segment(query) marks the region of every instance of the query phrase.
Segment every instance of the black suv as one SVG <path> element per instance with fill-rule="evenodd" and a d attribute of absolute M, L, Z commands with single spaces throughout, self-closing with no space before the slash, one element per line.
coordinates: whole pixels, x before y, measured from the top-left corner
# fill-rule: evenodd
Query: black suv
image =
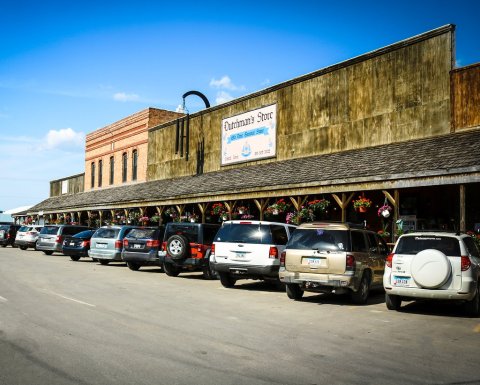
<path fill-rule="evenodd" d="M 5 246 L 10 245 L 14 248 L 14 243 L 17 231 L 22 226 L 13 224 L 7 225 L 9 224 L 5 224 L 0 226 L 0 245 L 3 247 L 7 247 Z"/>
<path fill-rule="evenodd" d="M 165 230 L 165 226 L 161 226 L 159 227 L 144 227 L 132 229 L 123 240 L 122 260 L 126 262 L 127 266 L 134 271 L 139 270 L 141 266 L 151 265 L 158 266 L 163 266 L 159 258 L 159 254 L 162 254 L 161 247 Z"/>
<path fill-rule="evenodd" d="M 163 267 L 166 274 L 170 276 L 178 276 L 182 269 L 192 271 L 196 270 L 203 271 L 203 275 L 205 279 L 212 279 L 216 278 L 216 274 L 210 267 L 210 262 L 209 264 L 212 243 L 220 225 L 214 224 L 170 222 L 166 226 L 162 250 L 165 251 L 165 255 L 160 257 L 163 261 Z"/>

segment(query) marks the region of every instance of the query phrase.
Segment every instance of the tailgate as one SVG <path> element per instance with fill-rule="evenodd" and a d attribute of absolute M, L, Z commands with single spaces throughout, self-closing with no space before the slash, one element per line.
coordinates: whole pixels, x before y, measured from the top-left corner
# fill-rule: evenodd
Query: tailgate
<path fill-rule="evenodd" d="M 344 274 L 346 267 L 346 253 L 341 251 L 337 252 L 330 252 L 311 250 L 288 249 L 286 254 L 285 265 L 287 271 L 291 271 L 309 273 L 334 274 Z"/>
<path fill-rule="evenodd" d="M 263 266 L 275 264 L 275 260 L 278 264 L 278 259 L 269 258 L 270 245 L 260 244 L 253 244 L 233 242 L 232 243 L 226 242 L 215 242 L 215 261 L 222 263 L 243 264 Z"/>

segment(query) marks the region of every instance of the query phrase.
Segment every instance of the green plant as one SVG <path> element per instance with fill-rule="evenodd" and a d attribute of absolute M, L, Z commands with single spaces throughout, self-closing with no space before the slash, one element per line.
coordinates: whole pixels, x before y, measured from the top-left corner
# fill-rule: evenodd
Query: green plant
<path fill-rule="evenodd" d="M 307 202 L 308 208 L 314 211 L 322 211 L 320 212 L 326 211 L 329 205 L 330 205 L 330 201 L 325 199 L 318 199 Z"/>
<path fill-rule="evenodd" d="M 355 209 L 359 209 L 361 207 L 369 208 L 372 204 L 372 202 L 370 199 L 366 198 L 363 196 L 359 196 L 358 199 L 357 199 L 353 201 L 353 205 Z"/>
<path fill-rule="evenodd" d="M 222 203 L 215 203 L 212 205 L 211 214 L 214 215 L 221 215 L 225 213 L 226 211 L 225 205 Z"/>
<path fill-rule="evenodd" d="M 265 213 L 271 215 L 278 215 L 278 214 L 286 212 L 288 210 L 289 206 L 285 201 L 283 198 L 278 200 L 273 204 L 267 207 Z"/>

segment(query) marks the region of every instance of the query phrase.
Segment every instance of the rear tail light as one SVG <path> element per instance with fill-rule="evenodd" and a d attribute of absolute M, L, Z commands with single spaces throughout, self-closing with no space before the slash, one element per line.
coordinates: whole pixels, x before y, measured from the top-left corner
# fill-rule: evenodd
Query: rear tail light
<path fill-rule="evenodd" d="M 123 241 L 119 240 L 115 241 L 115 248 L 118 249 L 122 249 L 123 245 Z"/>
<path fill-rule="evenodd" d="M 159 247 L 160 245 L 160 241 L 158 240 L 147 240 L 146 245 L 148 247 Z"/>
<path fill-rule="evenodd" d="M 346 259 L 346 270 L 349 271 L 354 271 L 355 269 L 355 258 L 353 255 L 347 254 Z"/>
<path fill-rule="evenodd" d="M 11 238 L 11 234 L 9 233 L 7 233 L 7 239 Z"/>
<path fill-rule="evenodd" d="M 391 253 L 387 256 L 386 261 L 386 266 L 390 268 L 392 267 L 392 263 L 394 255 L 395 254 Z"/>
<path fill-rule="evenodd" d="M 128 247 L 128 243 L 129 243 L 127 239 L 124 239 L 123 242 L 123 247 Z"/>
<path fill-rule="evenodd" d="M 90 241 L 87 240 L 83 240 L 81 246 L 84 247 L 88 247 L 90 245 Z"/>
<path fill-rule="evenodd" d="M 285 267 L 286 251 L 283 251 L 280 256 L 280 265 L 281 267 Z"/>
<path fill-rule="evenodd" d="M 469 257 L 467 256 L 461 256 L 461 271 L 467 271 L 471 266 L 471 262 Z"/>
<path fill-rule="evenodd" d="M 211 254 L 214 255 L 215 253 L 215 246 L 213 243 L 211 246 Z"/>
<path fill-rule="evenodd" d="M 278 259 L 279 255 L 278 253 L 278 249 L 276 247 L 272 246 L 271 246 L 269 250 L 269 258 L 274 259 Z"/>
<path fill-rule="evenodd" d="M 166 242 L 162 242 L 161 247 L 161 251 L 166 251 Z"/>
<path fill-rule="evenodd" d="M 62 243 L 63 241 L 63 237 L 60 235 L 58 235 L 55 242 L 58 243 Z"/>

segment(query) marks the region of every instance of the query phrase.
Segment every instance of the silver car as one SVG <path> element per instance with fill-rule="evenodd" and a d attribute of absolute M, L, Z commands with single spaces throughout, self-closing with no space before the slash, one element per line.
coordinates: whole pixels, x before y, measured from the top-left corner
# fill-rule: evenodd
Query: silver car
<path fill-rule="evenodd" d="M 383 283 L 386 293 L 386 307 L 391 310 L 399 310 L 403 300 L 409 301 L 417 299 L 459 300 L 464 302 L 466 312 L 472 316 L 478 316 L 480 312 L 479 283 L 480 277 L 480 254 L 472 237 L 465 234 L 438 232 L 419 232 L 402 235 L 398 240 L 392 253 L 387 257 Z"/>
<path fill-rule="evenodd" d="M 103 226 L 94 233 L 90 241 L 90 249 L 88 253 L 90 257 L 99 261 L 102 265 L 106 265 L 110 262 L 115 261 L 122 261 L 123 240 L 130 231 L 138 226 Z"/>
<path fill-rule="evenodd" d="M 86 226 L 74 225 L 45 225 L 40 232 L 36 244 L 36 250 L 42 250 L 45 254 L 50 255 L 56 252 L 63 253 L 62 248 L 63 241 L 65 236 L 69 235 L 73 235 L 90 228 Z"/>
<path fill-rule="evenodd" d="M 36 244 L 39 234 L 43 227 L 42 225 L 23 225 L 17 232 L 15 240 L 14 245 L 18 247 L 22 250 L 25 250 L 30 247 L 35 249 Z"/>

